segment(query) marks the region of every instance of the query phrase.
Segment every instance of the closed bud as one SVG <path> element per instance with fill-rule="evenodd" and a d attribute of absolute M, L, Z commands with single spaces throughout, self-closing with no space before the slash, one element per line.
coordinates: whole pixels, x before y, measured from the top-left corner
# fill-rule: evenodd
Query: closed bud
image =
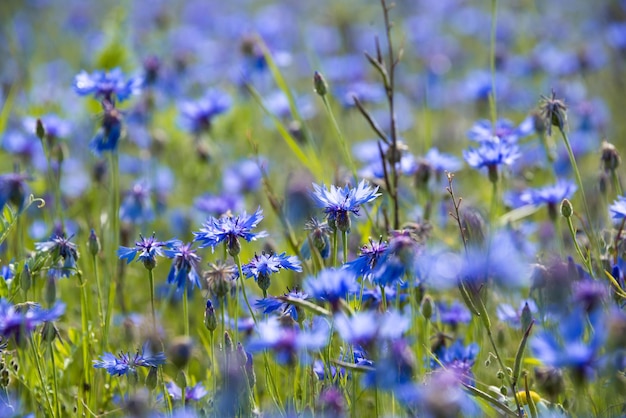
<path fill-rule="evenodd" d="M 568 199 L 563 199 L 560 210 L 561 211 L 561 215 L 566 218 L 570 218 L 572 216 L 573 212 L 573 207 L 571 203 Z"/>
<path fill-rule="evenodd" d="M 192 342 L 190 338 L 186 336 L 176 337 L 172 343 L 169 349 L 169 353 L 168 357 L 172 362 L 175 365 L 180 369 L 184 368 L 188 363 L 191 357 L 192 351 Z"/>
<path fill-rule="evenodd" d="M 430 296 L 426 296 L 423 301 L 422 303 L 421 310 L 424 317 L 428 320 L 432 317 L 433 311 L 433 302 Z"/>
<path fill-rule="evenodd" d="M 157 384 L 157 374 L 158 368 L 156 367 L 150 367 L 150 369 L 145 381 L 145 384 L 148 389 L 153 390 L 156 388 Z"/>
<path fill-rule="evenodd" d="M 327 94 L 327 84 L 322 74 L 315 70 L 313 79 L 314 83 L 314 89 L 317 94 L 323 97 Z"/>
<path fill-rule="evenodd" d="M 236 357 L 240 367 L 245 367 L 245 366 L 247 362 L 247 355 L 243 346 L 240 341 L 237 344 L 237 355 Z"/>
<path fill-rule="evenodd" d="M 241 245 L 239 240 L 236 236 L 232 237 L 228 236 L 230 237 L 226 240 L 227 249 L 229 254 L 233 257 L 234 257 L 238 256 L 241 250 Z"/>
<path fill-rule="evenodd" d="M 337 215 L 335 219 L 336 227 L 339 231 L 345 232 L 349 232 L 350 230 L 351 222 L 348 211 L 345 211 L 341 210 L 343 211 L 338 211 Z M 346 255 L 344 255 L 345 259 Z"/>
<path fill-rule="evenodd" d="M 522 331 L 525 332 L 529 327 L 532 321 L 532 314 L 528 304 L 526 302 L 522 310 L 521 317 L 521 321 Z"/>
<path fill-rule="evenodd" d="M 601 146 L 601 159 L 605 172 L 612 172 L 616 170 L 619 166 L 621 162 L 621 158 L 618 151 L 614 145 L 604 140 Z"/>
<path fill-rule="evenodd" d="M 234 348 L 233 340 L 227 330 L 224 334 L 224 339 L 225 349 L 226 353 L 230 353 L 233 352 Z"/>
<path fill-rule="evenodd" d="M 505 386 L 501 386 L 500 388 L 500 392 L 503 396 L 507 396 L 508 394 L 508 388 Z"/>
<path fill-rule="evenodd" d="M 36 135 L 42 142 L 46 134 L 45 129 L 41 120 L 41 119 L 38 118 L 36 122 Z"/>
<path fill-rule="evenodd" d="M 496 374 L 497 379 L 501 380 L 504 379 L 504 372 L 502 370 L 498 370 L 498 372 Z"/>
<path fill-rule="evenodd" d="M 261 290 L 265 293 L 270 286 L 271 282 L 269 274 L 265 273 L 261 273 L 258 277 L 257 282 L 258 285 Z"/>
<path fill-rule="evenodd" d="M 177 375 L 176 380 L 176 384 L 181 388 L 187 388 L 187 378 L 185 373 L 182 369 Z"/>
<path fill-rule="evenodd" d="M 156 258 L 154 257 L 145 257 L 143 261 L 144 267 L 148 270 L 153 270 L 156 266 Z"/>
<path fill-rule="evenodd" d="M 91 230 L 88 241 L 88 247 L 90 252 L 94 257 L 99 253 L 101 249 L 101 245 L 98 237 L 94 229 L 91 229 Z"/>
<path fill-rule="evenodd" d="M 209 331 L 214 332 L 217 327 L 217 320 L 215 310 L 210 299 L 206 302 L 206 307 L 204 317 L 204 322 L 205 326 Z"/>
<path fill-rule="evenodd" d="M 29 290 L 32 284 L 32 278 L 30 270 L 28 264 L 25 264 L 23 269 L 20 275 L 20 286 L 23 291 L 26 292 Z"/>
<path fill-rule="evenodd" d="M 55 338 L 59 335 L 58 329 L 56 327 L 54 323 L 50 322 L 45 322 L 41 330 L 41 336 L 43 341 L 48 342 L 53 342 Z"/>

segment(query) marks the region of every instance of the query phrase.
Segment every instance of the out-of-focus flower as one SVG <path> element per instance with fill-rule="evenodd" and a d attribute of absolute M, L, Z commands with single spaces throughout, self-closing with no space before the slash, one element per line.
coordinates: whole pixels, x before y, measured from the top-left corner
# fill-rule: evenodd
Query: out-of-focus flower
<path fill-rule="evenodd" d="M 515 327 L 519 328 L 522 324 L 522 315 L 526 305 L 531 315 L 537 314 L 538 310 L 537 306 L 532 299 L 522 300 L 518 309 L 515 309 L 512 305 L 504 303 L 499 305 L 496 310 L 497 317 L 501 321 L 506 322 Z"/>
<path fill-rule="evenodd" d="M 208 393 L 201 382 L 192 387 L 187 387 L 185 391 L 185 401 L 198 401 L 205 397 Z M 166 384 L 167 390 L 172 399 L 177 400 L 182 400 L 182 391 L 180 387 L 173 382 L 167 382 Z"/>
<path fill-rule="evenodd" d="M 522 203 L 536 206 L 547 205 L 551 218 L 552 219 L 556 219 L 557 211 L 557 206 L 565 199 L 571 199 L 578 187 L 573 182 L 560 179 L 556 184 L 536 189 L 527 190 L 520 195 L 519 199 Z"/>
<path fill-rule="evenodd" d="M 371 273 L 376 267 L 378 262 L 382 255 L 388 249 L 388 244 L 381 239 L 377 242 L 370 239 L 370 244 L 362 246 L 360 256 L 356 259 L 345 264 L 344 268 L 352 272 L 356 276 L 365 278 L 371 281 Z"/>
<path fill-rule="evenodd" d="M 36 327 L 46 322 L 52 322 L 57 320 L 65 311 L 66 304 L 58 302 L 50 309 L 46 310 L 42 308 L 37 304 L 27 302 L 14 305 L 3 297 L 0 301 L 0 335 L 4 340 L 13 338 L 19 346 L 29 337 Z"/>
<path fill-rule="evenodd" d="M 101 127 L 100 128 L 90 143 L 90 148 L 96 156 L 101 156 L 103 152 L 115 152 L 117 149 L 119 140 L 122 134 L 122 115 L 110 101 L 103 101 L 103 111 Z"/>
<path fill-rule="evenodd" d="M 532 117 L 528 117 L 517 127 L 510 121 L 505 119 L 501 119 L 496 122 L 495 128 L 489 120 L 481 120 L 475 123 L 469 131 L 468 130 L 467 136 L 469 139 L 480 143 L 484 141 L 488 141 L 492 140 L 494 136 L 498 138 L 502 141 L 509 144 L 517 142 L 519 138 L 527 136 L 533 133 L 534 129 L 534 125 Z"/>
<path fill-rule="evenodd" d="M 140 93 L 143 82 L 142 77 L 132 77 L 127 79 L 120 68 L 116 68 L 108 72 L 98 70 L 90 74 L 85 71 L 81 71 L 78 75 L 75 76 L 73 85 L 75 92 L 82 96 L 88 95 L 92 95 L 98 99 L 105 99 L 106 101 L 113 102 L 115 98 L 120 101 L 124 101 L 132 95 L 136 95 Z"/>
<path fill-rule="evenodd" d="M 328 258 L 330 254 L 330 241 L 329 237 L 331 230 L 327 223 L 328 222 L 321 222 L 316 218 L 311 218 L 305 225 L 305 229 L 311 231 L 306 239 L 303 243 L 301 249 L 301 254 L 303 258 L 307 259 L 311 258 L 311 244 L 318 250 L 322 258 Z"/>
<path fill-rule="evenodd" d="M 200 99 L 196 101 L 188 101 L 181 103 L 179 107 L 181 115 L 181 122 L 184 128 L 194 134 L 209 131 L 212 125 L 214 117 L 227 111 L 232 106 L 232 101 L 229 95 L 222 91 L 214 89 L 209 91 Z"/>
<path fill-rule="evenodd" d="M 23 209 L 29 196 L 30 189 L 26 182 L 32 179 L 30 176 L 24 174 L 14 173 L 8 173 L 6 174 L 0 175 L 0 210 L 2 210 L 7 203 L 11 203 L 19 212 Z"/>
<path fill-rule="evenodd" d="M 258 299 L 255 303 L 255 308 L 262 309 L 264 314 L 268 314 L 276 311 L 281 317 L 286 315 L 291 317 L 295 321 L 301 323 L 304 318 L 303 317 L 305 313 L 302 309 L 292 304 L 284 298 L 287 297 L 294 299 L 303 300 L 309 299 L 308 294 L 297 289 L 290 291 L 283 296 L 275 297 L 267 297 L 262 299 Z"/>
<path fill-rule="evenodd" d="M 155 215 L 150 194 L 151 190 L 147 182 L 142 180 L 140 180 L 133 185 L 132 187 L 127 193 L 120 207 L 119 214 L 121 220 L 133 224 L 143 224 L 151 222 L 154 220 Z"/>
<path fill-rule="evenodd" d="M 626 216 L 626 196 L 618 196 L 617 200 L 612 203 L 609 207 L 610 212 L 613 220 L 623 220 Z"/>
<path fill-rule="evenodd" d="M 463 151 L 464 158 L 469 165 L 476 169 L 487 167 L 489 175 L 490 181 L 497 181 L 498 177 L 498 167 L 501 165 L 512 165 L 515 160 L 520 157 L 519 149 L 516 145 L 503 141 L 493 136 L 491 140 L 485 140 L 480 143 L 478 148 L 470 148 Z"/>
<path fill-rule="evenodd" d="M 201 259 L 191 247 L 191 243 L 184 244 L 180 242 L 175 242 L 170 249 L 166 249 L 162 252 L 168 257 L 173 259 L 172 265 L 167 279 L 168 283 L 175 284 L 179 291 L 184 291 L 187 286 L 187 278 L 191 285 L 201 289 L 200 278 L 198 270 Z"/>
<path fill-rule="evenodd" d="M 470 323 L 469 322 L 471 319 L 471 314 L 469 310 L 462 304 L 459 301 L 455 300 L 448 304 L 441 303 L 437 303 L 437 309 L 438 317 L 442 324 L 447 324 L 455 328 L 460 324 Z"/>
<path fill-rule="evenodd" d="M 350 224 L 349 211 L 358 216 L 360 205 L 373 201 L 381 193 L 377 193 L 378 187 L 374 188 L 370 187 L 366 180 L 362 180 L 357 187 L 350 189 L 347 185 L 343 189 L 332 185 L 328 190 L 325 185 L 320 186 L 314 183 L 313 188 L 312 196 L 318 206 L 324 209 L 331 227 L 334 225 L 341 231 L 348 232 L 350 229 Z"/>
<path fill-rule="evenodd" d="M 375 343 L 385 341 L 394 340 L 399 338 L 410 328 L 411 320 L 410 314 L 403 314 L 394 310 L 390 310 L 382 314 L 370 311 L 359 312 L 349 317 L 342 314 L 336 314 L 334 323 L 335 327 L 343 339 L 349 344 L 363 347 L 367 350 L 371 349 Z"/>
<path fill-rule="evenodd" d="M 53 258 L 53 263 L 56 263 L 62 259 L 63 263 L 61 270 L 61 276 L 68 277 L 75 273 L 76 263 L 78 256 L 77 246 L 63 235 L 56 235 L 48 241 L 40 242 L 35 244 L 35 249 L 38 251 L 51 253 Z"/>
<path fill-rule="evenodd" d="M 456 373 L 463 382 L 467 384 L 473 385 L 474 377 L 472 369 L 479 351 L 479 346 L 475 343 L 465 346 L 461 340 L 457 340 L 449 346 L 440 345 L 437 350 L 433 353 L 437 359 L 431 359 L 431 367 L 434 369 L 441 367 L 451 370 Z"/>
<path fill-rule="evenodd" d="M 143 345 L 141 354 L 139 351 L 133 356 L 128 353 L 120 353 L 118 357 L 108 352 L 104 353 L 100 358 L 102 360 L 94 360 L 93 363 L 94 368 L 100 368 L 104 369 L 112 376 L 121 376 L 130 373 L 136 373 L 136 367 L 157 367 L 165 363 L 166 359 L 164 352 L 157 353 L 153 353 L 149 341 Z"/>
<path fill-rule="evenodd" d="M 345 298 L 357 290 L 357 284 L 355 275 L 348 270 L 328 268 L 319 272 L 318 276 L 311 276 L 306 279 L 304 283 L 304 290 L 314 298 L 320 300 L 328 301 L 334 309 L 337 308 L 340 300 Z"/>
<path fill-rule="evenodd" d="M 267 236 L 267 232 L 263 231 L 255 233 L 252 231 L 263 218 L 263 211 L 259 207 L 254 214 L 248 215 L 245 211 L 240 215 L 235 217 L 229 214 L 218 218 L 210 217 L 198 232 L 192 232 L 195 236 L 194 241 L 201 241 L 200 248 L 211 247 L 213 251 L 216 246 L 224 241 L 231 256 L 235 256 L 239 254 L 240 248 L 239 238 L 242 238 L 249 242 Z"/>

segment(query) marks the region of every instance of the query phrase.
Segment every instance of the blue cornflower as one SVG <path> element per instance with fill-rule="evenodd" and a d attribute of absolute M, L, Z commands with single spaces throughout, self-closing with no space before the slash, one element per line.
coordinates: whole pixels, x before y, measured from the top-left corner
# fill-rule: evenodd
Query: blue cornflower
<path fill-rule="evenodd" d="M 551 219 L 556 219 L 557 213 L 557 206 L 565 199 L 571 199 L 578 187 L 571 181 L 559 179 L 556 184 L 536 189 L 527 190 L 519 196 L 520 203 L 537 206 L 547 205 Z"/>
<path fill-rule="evenodd" d="M 164 352 L 156 353 L 152 353 L 150 341 L 143 344 L 141 355 L 138 351 L 133 357 L 128 353 L 120 353 L 118 357 L 108 352 L 102 355 L 100 361 L 96 360 L 93 361 L 94 368 L 104 368 L 112 376 L 116 375 L 121 376 L 129 373 L 136 374 L 136 367 L 156 367 L 166 363 L 166 358 Z"/>
<path fill-rule="evenodd" d="M 337 310 L 339 301 L 346 298 L 350 294 L 354 293 L 357 289 L 357 285 L 356 278 L 352 272 L 344 269 L 338 269 L 328 268 L 320 271 L 317 276 L 309 276 L 304 283 L 304 290 L 314 298 L 320 300 L 324 300 L 329 302 L 333 308 L 333 310 Z"/>
<path fill-rule="evenodd" d="M 412 350 L 408 342 L 401 338 L 393 341 L 388 345 L 376 362 L 375 368 L 364 375 L 363 380 L 364 387 L 377 387 L 383 390 L 395 390 L 408 384 L 412 384 L 416 366 L 416 360 Z"/>
<path fill-rule="evenodd" d="M 90 74 L 83 70 L 75 76 L 73 85 L 75 92 L 82 96 L 91 95 L 98 99 L 103 99 L 110 102 L 114 101 L 114 95 L 119 101 L 123 101 L 132 95 L 136 95 L 140 93 L 143 82 L 142 77 L 132 77 L 126 80 L 121 68 L 116 68 L 108 72 L 98 70 Z"/>
<path fill-rule="evenodd" d="M 300 262 L 296 256 L 286 256 L 285 253 L 268 255 L 264 253 L 259 256 L 255 254 L 254 258 L 248 263 L 242 266 L 242 272 L 246 278 L 254 277 L 255 280 L 262 290 L 265 298 L 270 284 L 270 275 L 277 272 L 281 269 L 286 269 L 301 272 L 302 268 Z"/>
<path fill-rule="evenodd" d="M 186 388 L 185 395 L 185 401 L 198 401 L 205 397 L 209 393 L 200 382 L 194 386 Z M 167 390 L 172 399 L 177 400 L 182 400 L 182 391 L 180 387 L 173 382 L 167 382 L 166 384 Z"/>
<path fill-rule="evenodd" d="M 443 344 L 438 347 L 434 352 L 436 359 L 431 359 L 431 367 L 434 369 L 441 367 L 454 371 L 463 382 L 470 385 L 474 385 L 474 376 L 471 369 L 475 363 L 479 350 L 479 346 L 475 342 L 465 347 L 461 340 L 456 340 L 453 344 L 447 347 Z"/>
<path fill-rule="evenodd" d="M 74 274 L 76 269 L 76 263 L 78 256 L 77 246 L 69 240 L 72 238 L 67 238 L 63 235 L 57 235 L 47 241 L 35 243 L 35 249 L 38 251 L 51 253 L 53 258 L 53 263 L 56 263 L 62 259 L 63 260 L 63 264 L 61 268 L 61 276 L 68 277 Z"/>
<path fill-rule="evenodd" d="M 181 241 L 176 240 L 172 240 L 165 242 L 157 241 L 154 234 L 150 237 L 144 237 L 140 235 L 141 241 L 137 241 L 134 248 L 120 246 L 117 252 L 120 259 L 126 260 L 127 264 L 134 260 L 139 252 L 139 255 L 137 261 L 141 261 L 148 270 L 152 270 L 156 265 L 156 257 L 164 255 L 163 250 L 173 248 L 174 245 Z"/>
<path fill-rule="evenodd" d="M 490 181 L 495 182 L 498 178 L 498 166 L 503 165 L 512 165 L 515 160 L 521 156 L 519 149 L 516 145 L 503 141 L 496 137 L 492 137 L 491 140 L 485 140 L 480 143 L 478 148 L 470 148 L 463 151 L 464 158 L 469 165 L 474 168 L 479 169 L 483 167 L 487 167 Z"/>
<path fill-rule="evenodd" d="M 242 209 L 244 205 L 244 200 L 242 195 L 234 193 L 222 193 L 221 195 L 205 193 L 194 200 L 194 207 L 200 211 L 212 216 L 219 216 L 230 211 L 238 211 Z"/>
<path fill-rule="evenodd" d="M 352 272 L 356 276 L 365 278 L 371 280 L 371 273 L 376 267 L 378 262 L 382 255 L 388 249 L 388 244 L 381 239 L 377 242 L 370 239 L 370 244 L 361 247 L 361 255 L 356 259 L 345 264 L 344 268 Z"/>
<path fill-rule="evenodd" d="M 306 360 L 306 352 L 310 350 L 316 351 L 324 347 L 328 344 L 330 328 L 326 320 L 318 317 L 314 320 L 312 329 L 308 331 L 301 330 L 297 327 L 282 326 L 278 318 L 271 317 L 257 325 L 258 335 L 252 338 L 248 346 L 248 351 L 253 352 L 267 350 L 274 350 L 276 357 L 276 361 L 280 364 L 294 364 L 297 359 Z"/>
<path fill-rule="evenodd" d="M 45 322 L 52 322 L 57 320 L 65 311 L 65 304 L 58 302 L 48 310 L 43 309 L 38 305 L 30 302 L 14 305 L 3 297 L 0 301 L 0 336 L 5 340 L 10 338 L 14 338 L 17 344 L 21 345 L 37 327 Z"/>
<path fill-rule="evenodd" d="M 323 208 L 327 216 L 329 224 L 344 232 L 349 232 L 350 228 L 350 219 L 348 215 L 350 211 L 356 215 L 359 215 L 359 206 L 372 201 L 381 194 L 377 193 L 378 187 L 372 189 L 364 179 L 356 187 L 351 189 L 346 185 L 343 189 L 332 185 L 328 190 L 325 185 L 319 186 L 313 182 L 313 191 L 311 195 L 318 206 Z"/>
<path fill-rule="evenodd" d="M 513 143 L 518 141 L 518 139 L 529 135 L 534 132 L 534 125 L 533 118 L 529 115 L 517 128 L 511 121 L 504 119 L 496 120 L 495 129 L 490 120 L 481 120 L 475 123 L 467 133 L 467 137 L 471 140 L 478 142 L 488 141 L 491 140 L 494 136 L 507 143 Z"/>
<path fill-rule="evenodd" d="M 626 216 L 626 196 L 618 196 L 616 201 L 608 207 L 612 217 L 613 220 L 623 220 Z"/>
<path fill-rule="evenodd" d="M 9 285 L 12 280 L 14 277 L 14 273 L 12 269 L 12 266 L 8 265 L 3 265 L 0 270 L 0 277 Z M 28 269 L 28 264 L 24 265 L 25 270 Z"/>
<path fill-rule="evenodd" d="M 132 224 L 142 224 L 152 222 L 154 219 L 155 215 L 150 194 L 151 190 L 148 184 L 145 180 L 140 180 L 135 183 L 127 193 L 121 205 L 120 204 L 119 216 L 122 221 Z"/>
<path fill-rule="evenodd" d="M 435 172 L 440 173 L 446 171 L 453 172 L 459 170 L 462 166 L 462 162 L 456 157 L 448 154 L 442 153 L 436 147 L 431 149 L 424 155 L 423 159 Z"/>
<path fill-rule="evenodd" d="M 289 316 L 294 319 L 294 321 L 301 323 L 304 318 L 305 312 L 300 308 L 292 304 L 284 298 L 286 297 L 294 299 L 305 300 L 309 299 L 309 295 L 306 293 L 298 289 L 294 289 L 283 295 L 278 297 L 266 297 L 262 299 L 258 299 L 255 303 L 255 308 L 262 309 L 264 314 L 268 314 L 274 312 L 278 312 L 280 316 Z"/>
<path fill-rule="evenodd" d="M 412 276 L 418 256 L 422 251 L 422 245 L 417 241 L 421 238 L 410 230 L 391 231 L 391 238 L 386 249 L 379 258 L 376 264 L 369 274 L 373 283 L 377 285 L 388 286 L 402 280 L 407 274 Z"/>
<path fill-rule="evenodd" d="M 362 293 L 362 309 L 373 310 L 377 310 L 381 308 L 383 300 L 381 286 L 375 286 L 371 288 L 364 287 Z M 390 286 L 388 285 L 384 287 L 385 300 L 389 306 L 395 303 L 396 296 L 400 297 L 400 302 L 404 302 L 407 298 L 407 293 L 401 291 L 397 296 L 396 286 Z M 362 282 L 360 286 L 363 286 Z"/>
<path fill-rule="evenodd" d="M 349 344 L 363 347 L 367 350 L 372 349 L 374 344 L 381 341 L 394 340 L 399 338 L 410 328 L 411 320 L 410 314 L 403 314 L 393 310 L 383 313 L 379 313 L 371 311 L 358 312 L 349 317 L 343 314 L 336 314 L 334 320 L 334 326 L 342 338 Z"/>
<path fill-rule="evenodd" d="M 451 326 L 455 329 L 459 324 L 464 323 L 468 323 L 471 319 L 471 313 L 465 306 L 465 305 L 454 299 L 450 304 L 437 303 L 439 320 L 440 320 L 442 324 L 447 324 Z"/>
<path fill-rule="evenodd" d="M 30 176 L 24 174 L 14 173 L 9 173 L 0 175 L 0 212 L 7 203 L 11 203 L 16 209 L 20 213 L 24 207 L 29 196 L 29 188 L 26 181 L 32 180 Z"/>
<path fill-rule="evenodd" d="M 115 152 L 122 132 L 122 115 L 110 101 L 102 101 L 103 111 L 101 126 L 97 133 L 91 141 L 89 147 L 96 156 L 101 156 L 103 152 Z"/>
<path fill-rule="evenodd" d="M 239 237 L 249 242 L 267 236 L 267 232 L 263 231 L 256 233 L 251 232 L 263 218 L 263 210 L 259 207 L 254 214 L 248 216 L 245 211 L 239 216 L 234 217 L 230 214 L 219 218 L 210 217 L 204 224 L 199 232 L 192 232 L 195 236 L 194 241 L 201 241 L 200 248 L 211 247 L 213 251 L 219 243 L 225 242 L 229 253 L 233 257 L 238 256 L 240 249 Z"/>
<path fill-rule="evenodd" d="M 305 229 L 311 231 L 306 239 L 303 243 L 300 251 L 302 256 L 306 259 L 311 258 L 311 243 L 318 250 L 322 258 L 328 258 L 330 254 L 330 241 L 329 236 L 331 230 L 327 222 L 321 222 L 316 218 L 312 217 L 305 225 Z"/>
<path fill-rule="evenodd" d="M 48 144 L 53 144 L 56 139 L 63 138 L 67 138 L 71 132 L 71 124 L 67 121 L 54 114 L 46 114 L 37 119 L 32 117 L 24 118 L 22 125 L 29 133 L 36 133 L 37 120 L 39 120 L 43 126 Z"/>
<path fill-rule="evenodd" d="M 183 126 L 192 133 L 197 134 L 205 131 L 209 131 L 212 125 L 213 118 L 219 114 L 223 113 L 231 107 L 232 103 L 230 96 L 226 93 L 219 90 L 209 90 L 202 98 L 196 101 L 188 101 L 180 104 L 180 110 Z"/>
<path fill-rule="evenodd" d="M 532 299 L 526 299 L 521 302 L 519 307 L 517 310 L 509 304 L 504 303 L 499 305 L 496 309 L 496 313 L 499 320 L 508 323 L 516 328 L 520 328 L 522 323 L 522 313 L 525 307 L 528 306 L 528 310 L 533 316 L 537 314 L 538 310 L 537 306 Z"/>
<path fill-rule="evenodd" d="M 185 289 L 188 277 L 190 283 L 201 289 L 200 276 L 198 273 L 198 269 L 201 259 L 191 247 L 192 243 L 183 244 L 180 242 L 175 242 L 170 249 L 166 249 L 163 251 L 166 256 L 173 259 L 173 263 L 169 272 L 167 280 L 169 284 L 176 284 L 177 290 L 180 291 Z"/>
<path fill-rule="evenodd" d="M 558 368 L 566 368 L 572 370 L 575 381 L 582 382 L 595 376 L 595 368 L 599 363 L 599 350 L 603 347 L 606 337 L 606 330 L 601 311 L 589 315 L 592 330 L 588 342 L 584 341 L 586 319 L 582 310 L 576 310 L 568 317 L 563 318 L 559 323 L 560 341 L 553 332 L 543 331 L 539 333 L 530 341 L 530 345 L 536 357 L 546 365 Z"/>

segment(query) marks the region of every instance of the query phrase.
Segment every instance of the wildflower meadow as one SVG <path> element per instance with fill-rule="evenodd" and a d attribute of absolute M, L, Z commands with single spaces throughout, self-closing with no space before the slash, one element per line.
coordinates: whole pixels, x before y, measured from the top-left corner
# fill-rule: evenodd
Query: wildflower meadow
<path fill-rule="evenodd" d="M 622 159 L 626 139 L 626 1 L 455 0 L 227 1 L 204 0 L 3 0 L 0 11 L 0 418 L 19 417 L 283 417 L 512 417 L 626 417 L 626 200 Z"/>

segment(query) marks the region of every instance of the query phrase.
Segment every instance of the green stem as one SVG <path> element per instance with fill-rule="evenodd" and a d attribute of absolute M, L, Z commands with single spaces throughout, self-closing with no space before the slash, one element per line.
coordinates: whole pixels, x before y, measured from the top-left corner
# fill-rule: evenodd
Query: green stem
<path fill-rule="evenodd" d="M 329 103 L 326 96 L 321 96 L 326 110 L 337 133 L 337 137 L 341 148 L 344 155 L 345 160 L 349 167 L 353 175 L 355 180 L 358 178 L 356 168 L 352 159 L 350 151 L 349 151 L 347 142 L 340 128 Z"/>
<path fill-rule="evenodd" d="M 84 370 L 84 384 L 90 384 L 90 361 L 89 357 L 90 347 L 90 340 L 88 336 L 88 308 L 86 290 L 86 281 L 83 280 L 82 274 L 79 270 L 77 274 L 80 284 L 80 289 L 81 317 L 82 339 L 83 368 Z M 86 399 L 87 405 L 89 403 Z"/>
<path fill-rule="evenodd" d="M 566 218 L 569 230 L 576 250 L 581 259 L 585 265 L 590 275 L 593 277 L 593 271 L 590 259 L 584 255 L 577 241 L 576 234 L 571 218 L 571 217 Z"/>
<path fill-rule="evenodd" d="M 36 366 L 37 371 L 42 387 L 42 391 L 44 395 L 49 412 L 51 416 L 54 416 L 54 410 L 51 402 L 48 396 L 47 384 L 45 380 L 44 375 L 42 371 L 42 366 L 40 362 L 40 356 L 36 348 L 34 343 L 33 338 L 29 338 L 30 343 L 32 351 Z"/>
<path fill-rule="evenodd" d="M 104 312 L 102 300 L 102 296 L 100 280 L 99 271 L 97 261 L 97 256 L 93 254 L 92 258 L 94 274 L 96 281 L 97 290 L 98 306 L 98 312 L 100 324 L 100 329 L 103 329 L 104 325 Z M 103 346 L 101 351 L 105 351 L 105 347 Z"/>
<path fill-rule="evenodd" d="M 382 300 L 383 312 L 386 312 L 387 310 L 387 301 L 385 291 L 385 287 L 382 285 L 380 285 L 381 294 Z"/>
<path fill-rule="evenodd" d="M 152 269 L 148 269 L 148 275 L 150 288 L 151 308 L 151 314 L 153 329 L 153 331 L 156 336 L 157 330 L 156 319 L 154 299 L 155 294 L 154 289 L 154 278 L 153 271 Z"/>
<path fill-rule="evenodd" d="M 56 417 L 61 417 L 59 398 L 59 390 L 57 378 L 57 372 L 53 345 L 53 341 L 49 341 L 49 348 L 50 352 L 53 377 L 54 391 L 54 398 L 56 414 Z"/>
<path fill-rule="evenodd" d="M 491 83 L 491 91 L 489 96 L 489 100 L 492 123 L 492 127 L 495 131 L 497 120 L 497 108 L 496 85 L 496 70 L 495 66 L 496 62 L 496 42 L 497 20 L 497 10 L 498 0 L 491 0 L 491 20 L 490 43 L 490 55 L 489 59 L 490 63 Z"/>
<path fill-rule="evenodd" d="M 115 279 L 116 275 L 116 267 L 118 262 L 117 254 L 117 250 L 119 246 L 119 204 L 119 157 L 117 152 L 112 152 L 110 157 L 112 186 L 111 207 L 109 215 L 111 228 L 108 238 L 108 251 L 107 258 L 109 273 L 107 278 L 109 291 L 107 303 L 105 322 L 104 341 L 104 345 L 108 347 L 109 330 L 114 301 L 115 294 L 118 280 Z"/>
<path fill-rule="evenodd" d="M 620 181 L 617 172 L 617 170 L 611 170 L 611 177 L 613 185 L 614 190 L 617 196 L 622 196 L 622 190 Z"/>
<path fill-rule="evenodd" d="M 238 268 L 239 276 L 239 278 L 241 282 L 242 293 L 246 304 L 252 318 L 255 324 L 257 324 L 257 320 L 252 309 L 250 304 L 248 300 L 245 288 L 244 278 L 242 270 L 242 267 L 239 255 L 235 256 L 234 255 L 234 259 L 236 264 Z"/>
<path fill-rule="evenodd" d="M 338 233 L 337 228 L 334 228 L 333 232 L 332 241 L 332 257 L 331 262 L 332 267 L 336 267 L 337 265 L 338 242 Z"/>
<path fill-rule="evenodd" d="M 183 317 L 184 329 L 184 334 L 185 336 L 189 336 L 189 325 L 188 304 L 188 298 L 186 286 L 183 289 L 183 311 L 184 319 Z"/>
<path fill-rule="evenodd" d="M 348 262 L 348 235 L 347 231 L 342 231 L 343 254 L 343 262 L 344 264 Z"/>

